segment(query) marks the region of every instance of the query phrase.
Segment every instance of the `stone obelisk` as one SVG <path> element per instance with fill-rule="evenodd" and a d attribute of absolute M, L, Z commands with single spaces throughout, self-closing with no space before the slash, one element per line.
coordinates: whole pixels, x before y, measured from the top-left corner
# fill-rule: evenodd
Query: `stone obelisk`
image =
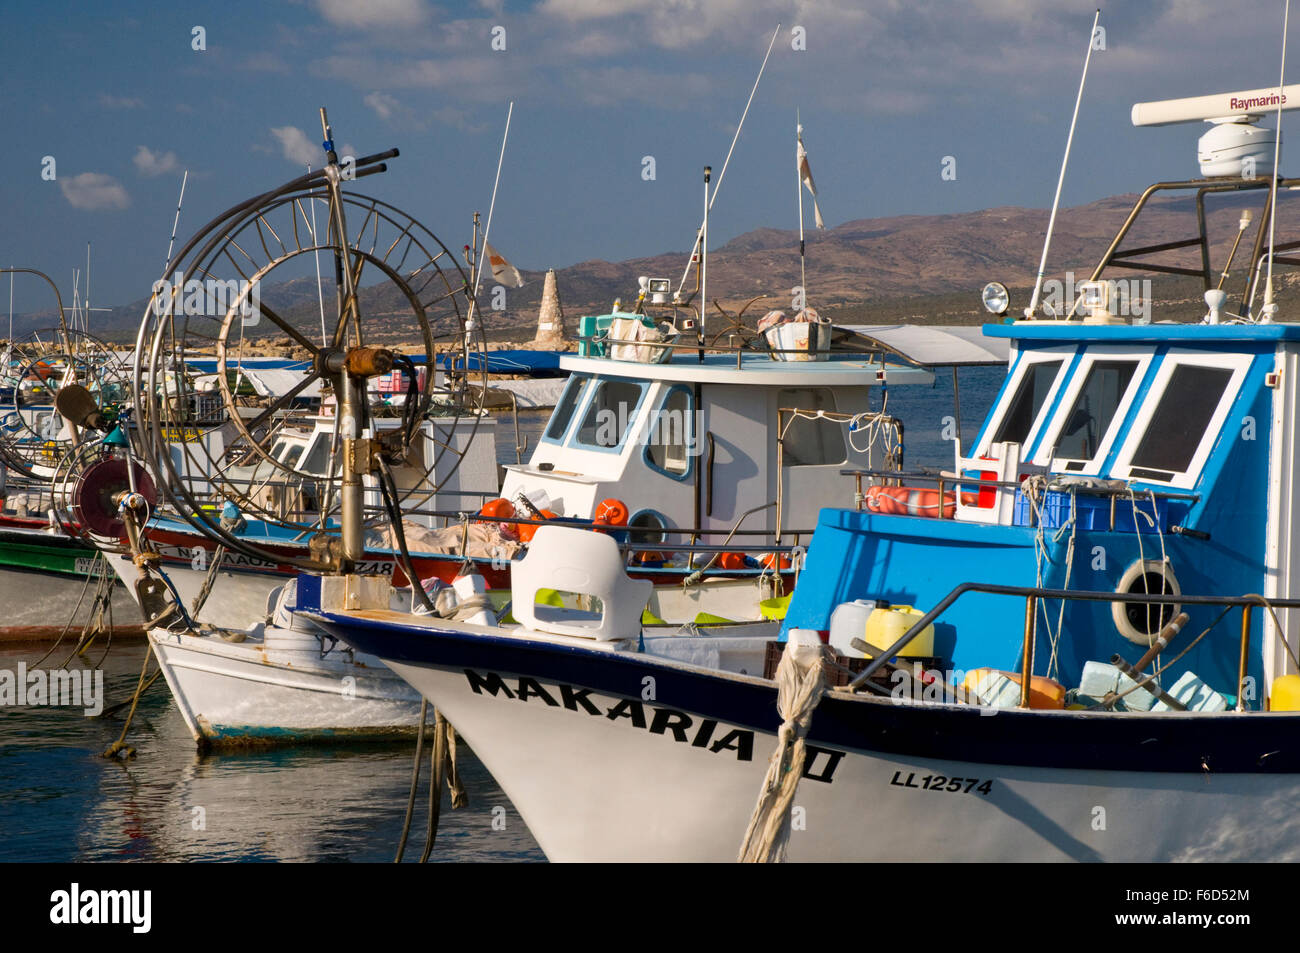
<path fill-rule="evenodd" d="M 552 268 L 546 272 L 543 292 L 539 309 L 537 331 L 531 345 L 536 349 L 561 350 L 565 348 L 564 324 L 563 313 L 557 289 L 555 272 Z"/>

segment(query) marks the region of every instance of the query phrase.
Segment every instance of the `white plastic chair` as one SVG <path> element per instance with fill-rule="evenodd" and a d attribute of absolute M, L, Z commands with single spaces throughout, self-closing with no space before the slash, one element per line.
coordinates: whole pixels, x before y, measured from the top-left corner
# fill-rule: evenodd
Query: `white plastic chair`
<path fill-rule="evenodd" d="M 959 477 L 967 470 L 994 474 L 994 479 L 1005 482 L 1019 482 L 1020 459 L 1021 447 L 1020 443 L 1005 442 L 992 444 L 986 457 L 964 458 L 958 455 L 955 461 L 956 472 Z M 1012 487 L 985 488 L 985 496 L 989 489 L 993 490 L 993 505 L 963 504 L 961 492 L 957 494 L 955 519 L 968 521 L 1001 525 L 1010 525 L 1013 521 L 1016 489 Z M 979 484 L 967 483 L 962 488 L 969 492 L 975 491 L 978 497 Z"/>
<path fill-rule="evenodd" d="M 627 576 L 617 543 L 611 536 L 584 529 L 547 525 L 539 528 L 530 543 L 524 559 L 512 563 L 512 615 L 525 626 L 544 632 L 603 640 L 611 640 L 634 637 L 640 633 L 642 614 L 648 603 L 653 586 L 649 580 L 634 580 Z M 540 588 L 577 593 L 598 599 L 601 607 L 600 619 L 555 616 L 537 613 L 536 598 Z"/>

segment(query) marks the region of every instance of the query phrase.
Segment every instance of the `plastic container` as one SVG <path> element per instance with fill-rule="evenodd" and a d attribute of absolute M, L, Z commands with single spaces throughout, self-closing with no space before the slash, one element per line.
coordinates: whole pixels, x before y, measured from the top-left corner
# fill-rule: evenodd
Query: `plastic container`
<path fill-rule="evenodd" d="M 1156 498 L 1154 509 L 1151 498 L 1139 496 L 1136 502 L 1138 513 L 1135 523 L 1134 503 L 1125 497 L 1115 500 L 1115 532 L 1136 533 L 1155 533 L 1155 525 L 1145 517 L 1153 517 L 1163 533 L 1169 530 L 1168 499 Z M 1110 531 L 1110 497 L 1079 492 L 1075 494 L 1075 521 L 1079 530 Z M 1044 495 L 1039 508 L 1039 519 L 1044 529 L 1054 529 L 1064 526 L 1070 520 L 1071 496 L 1068 492 L 1049 490 Z M 1016 490 L 1013 518 L 1014 525 L 1034 526 L 1034 512 L 1029 500 L 1022 491 Z"/>
<path fill-rule="evenodd" d="M 829 643 L 837 652 L 851 658 L 868 658 L 866 654 L 852 647 L 853 638 L 866 639 L 866 629 L 869 617 L 876 608 L 876 601 L 860 599 L 838 605 L 833 611 L 830 618 Z"/>
<path fill-rule="evenodd" d="M 967 691 L 976 693 L 988 706 L 1007 708 L 1018 707 L 1021 693 L 1021 675 L 1017 673 L 983 668 L 973 670 L 967 674 L 964 685 Z M 1057 710 L 1065 708 L 1067 688 L 1052 679 L 1040 676 L 1032 676 L 1030 682 L 1029 707 L 1033 709 Z"/>
<path fill-rule="evenodd" d="M 1274 680 L 1269 700 L 1269 711 L 1300 711 L 1300 675 L 1288 674 L 1279 677 Z"/>
<path fill-rule="evenodd" d="M 785 618 L 792 595 L 789 594 L 760 601 L 759 605 L 762 618 L 779 621 Z"/>
<path fill-rule="evenodd" d="M 865 641 L 883 650 L 889 648 L 923 617 L 923 613 L 910 606 L 897 605 L 886 608 L 874 608 L 867 620 L 865 630 Z M 901 658 L 934 656 L 934 626 L 930 623 L 898 653 Z"/>

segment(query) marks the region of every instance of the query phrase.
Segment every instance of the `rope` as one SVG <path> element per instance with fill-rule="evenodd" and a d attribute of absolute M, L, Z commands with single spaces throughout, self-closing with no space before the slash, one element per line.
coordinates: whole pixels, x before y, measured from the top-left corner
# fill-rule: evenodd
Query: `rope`
<path fill-rule="evenodd" d="M 804 644 L 791 639 L 787 644 L 776 674 L 778 690 L 777 708 L 783 719 L 778 735 L 778 744 L 772 755 L 755 808 L 748 825 L 738 858 L 740 862 L 784 862 L 791 830 L 791 809 L 799 780 L 803 773 L 806 756 L 806 738 L 814 711 L 826 692 L 823 647 L 819 644 Z"/>
<path fill-rule="evenodd" d="M 102 757 L 107 758 L 114 758 L 121 752 L 125 752 L 125 756 L 128 760 L 135 757 L 136 751 L 132 746 L 126 745 L 125 740 L 140 699 L 145 691 L 161 671 L 161 663 L 158 673 L 146 683 L 145 676 L 152 653 L 152 643 L 149 643 L 144 657 L 136 690 L 130 702 L 130 709 L 124 723 L 122 731 L 118 739 L 103 752 Z"/>
<path fill-rule="evenodd" d="M 401 863 L 403 857 L 409 834 L 422 763 L 422 757 L 427 719 L 428 701 L 422 696 L 416 750 L 405 818 L 394 863 Z"/>
<path fill-rule="evenodd" d="M 191 604 L 190 613 L 191 617 L 196 618 L 205 604 L 214 586 L 218 572 L 226 554 L 226 548 L 224 544 L 218 544 L 200 590 Z"/>

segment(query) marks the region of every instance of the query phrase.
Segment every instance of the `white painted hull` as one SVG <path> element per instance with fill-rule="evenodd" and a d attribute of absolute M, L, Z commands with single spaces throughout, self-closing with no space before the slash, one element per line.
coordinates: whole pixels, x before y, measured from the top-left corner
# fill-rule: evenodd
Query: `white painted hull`
<path fill-rule="evenodd" d="M 1040 769 L 849 752 L 835 768 L 831 784 L 803 778 L 794 801 L 803 827 L 792 832 L 789 859 L 825 861 L 1189 861 L 1300 860 L 1300 778 L 1295 775 L 1206 775 Z M 735 861 L 776 739 L 773 734 L 756 733 L 752 761 L 740 761 L 729 751 L 714 752 L 603 716 L 473 691 L 463 673 L 392 663 L 393 669 L 421 690 L 457 727 L 513 801 L 549 858 L 555 861 Z M 938 776 L 961 780 L 956 791 L 922 788 Z M 593 693 L 589 699 L 604 713 L 619 700 Z M 826 767 L 823 755 L 809 767 L 815 773 Z M 991 780 L 986 795 L 975 789 Z"/>
<path fill-rule="evenodd" d="M 85 578 L 62 574 L 0 567 L 0 605 L 3 615 L 0 627 L 47 626 L 61 626 L 72 620 L 70 636 L 75 638 L 89 619 L 96 584 L 93 579 L 87 588 Z M 137 625 L 142 621 L 138 605 L 123 587 L 116 585 L 112 596 L 113 620 L 116 625 Z"/>
<path fill-rule="evenodd" d="M 268 614 L 268 600 L 272 591 L 286 582 L 286 577 L 271 573 L 235 572 L 219 570 L 210 593 L 200 611 L 197 621 L 243 631 L 265 620 Z M 188 610 L 201 590 L 208 572 L 169 564 L 165 571 Z M 134 582 L 138 577 L 138 571 L 128 557 L 119 557 L 111 554 L 106 557 L 116 573 L 134 597 Z"/>
<path fill-rule="evenodd" d="M 179 634 L 156 628 L 149 637 L 180 711 L 193 737 L 202 744 L 253 744 L 398 737 L 412 733 L 418 725 L 420 696 L 376 659 L 337 646 L 322 659 L 314 638 L 311 647 L 300 651 L 280 651 L 252 638 L 242 643 L 229 643 L 213 635 Z"/>

